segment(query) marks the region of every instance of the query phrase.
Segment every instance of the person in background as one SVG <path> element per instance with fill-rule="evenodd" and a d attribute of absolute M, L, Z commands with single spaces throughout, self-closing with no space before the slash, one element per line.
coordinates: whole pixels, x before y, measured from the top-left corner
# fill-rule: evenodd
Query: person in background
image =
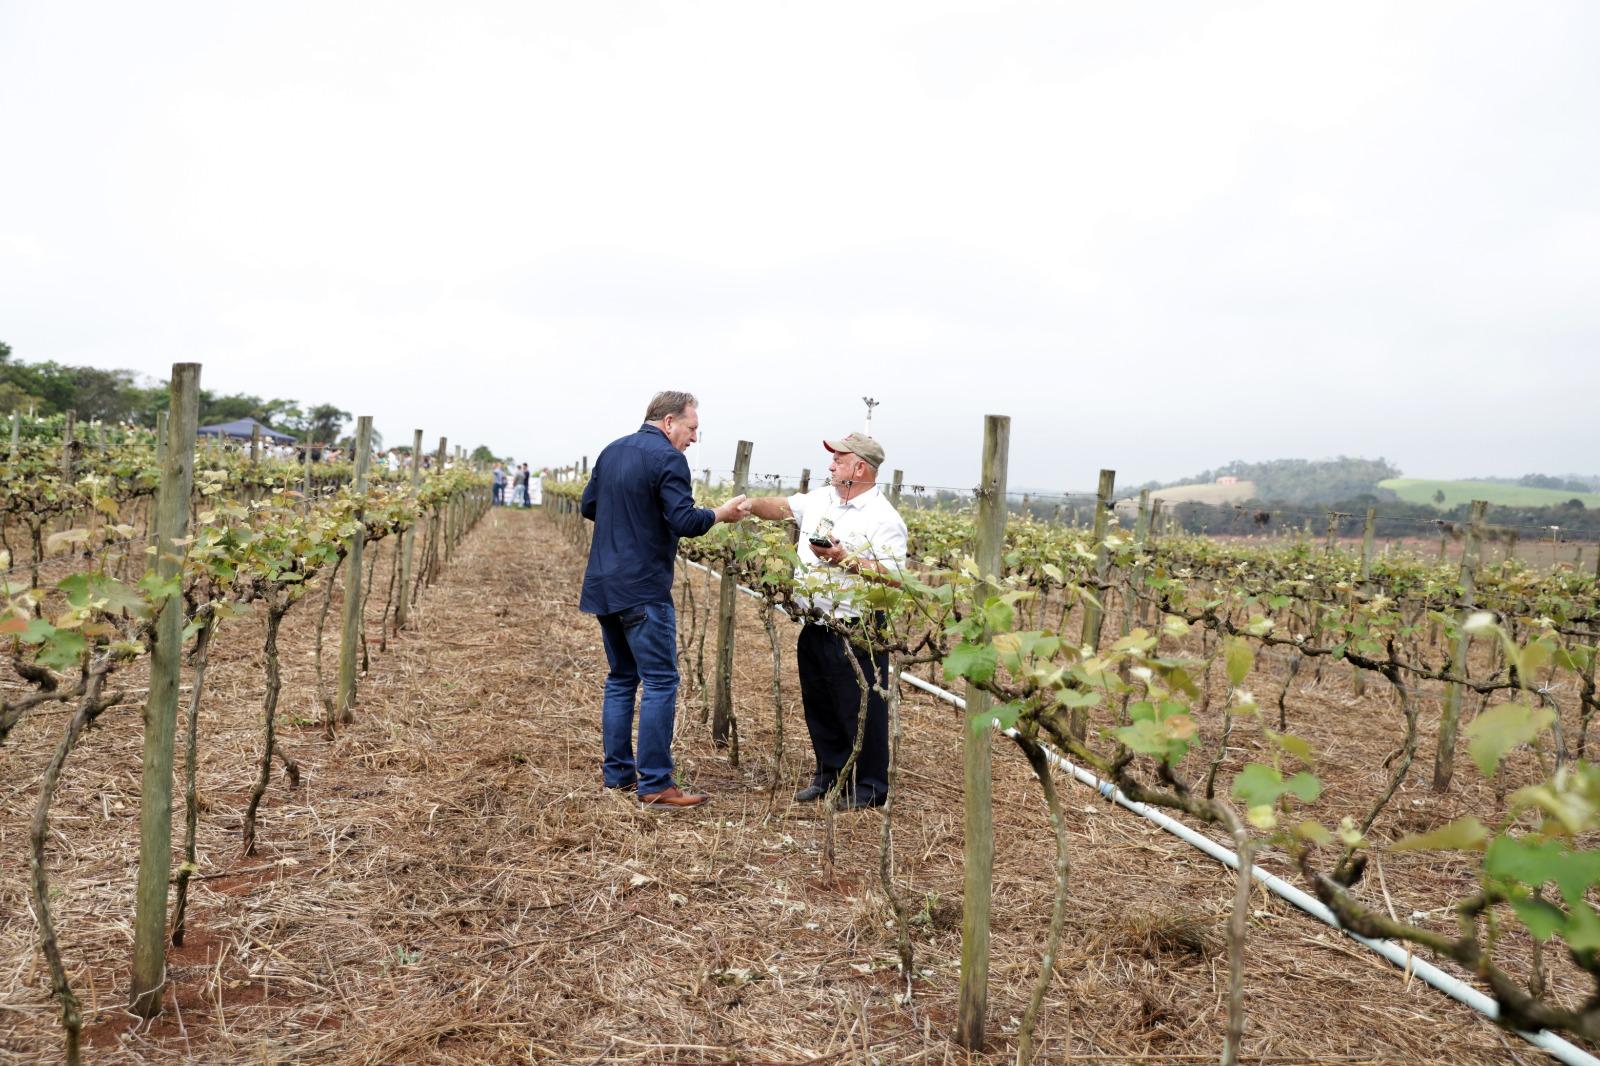
<path fill-rule="evenodd" d="M 492 504 L 497 506 L 504 505 L 505 501 L 506 473 L 501 463 L 496 462 L 493 468 L 491 476 L 492 494 Z"/>
<path fill-rule="evenodd" d="M 737 522 L 748 513 L 746 497 L 739 495 L 715 509 L 695 507 L 688 464 L 682 453 L 697 439 L 699 421 L 695 396 L 683 391 L 665 391 L 652 398 L 640 429 L 607 445 L 594 464 L 581 500 L 581 514 L 595 524 L 579 607 L 598 618 L 609 666 L 602 705 L 603 783 L 613 789 L 637 788 L 640 805 L 669 810 L 699 806 L 708 796 L 683 792 L 674 780 L 671 748 L 678 686 L 676 618 L 672 590 L 678 539 L 703 535 L 718 522 Z M 642 686 L 637 718 L 637 755 L 634 746 L 635 698 Z"/>
<path fill-rule="evenodd" d="M 793 796 L 799 802 L 819 801 L 835 783 L 854 746 L 860 714 L 861 688 L 850 660 L 852 653 L 869 685 L 865 730 L 852 781 L 840 792 L 840 807 L 850 809 L 881 806 L 888 796 L 888 703 L 878 689 L 887 688 L 887 654 L 872 654 L 835 631 L 863 625 L 857 608 L 821 594 L 799 597 L 800 606 L 832 618 L 832 627 L 810 618 L 803 623 L 797 642 L 797 663 L 804 713 L 817 764 L 812 781 Z M 866 579 L 896 583 L 907 556 L 907 526 L 875 481 L 886 454 L 878 441 L 857 432 L 822 444 L 831 453 L 829 484 L 810 493 L 750 499 L 750 514 L 765 520 L 794 519 L 799 525 L 797 577 L 820 571 L 831 576 L 842 591 Z"/>

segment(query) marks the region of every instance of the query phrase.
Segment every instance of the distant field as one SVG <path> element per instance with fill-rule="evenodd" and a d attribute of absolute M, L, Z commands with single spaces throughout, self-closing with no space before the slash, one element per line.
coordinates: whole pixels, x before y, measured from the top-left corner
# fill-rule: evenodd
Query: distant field
<path fill-rule="evenodd" d="M 1255 495 L 1255 484 L 1251 481 L 1241 481 L 1234 484 L 1225 485 L 1210 483 L 1183 485 L 1151 490 L 1152 498 L 1159 498 L 1169 503 L 1196 502 L 1211 505 L 1224 505 L 1243 501 Z"/>
<path fill-rule="evenodd" d="M 1380 482 L 1379 487 L 1394 491 L 1405 501 L 1418 504 L 1434 505 L 1436 493 L 1442 491 L 1445 499 L 1439 506 L 1448 508 L 1477 499 L 1483 499 L 1494 505 L 1514 507 L 1539 507 L 1559 505 L 1575 498 L 1581 500 L 1587 508 L 1600 508 L 1600 493 L 1580 493 L 1485 482 L 1397 478 Z"/>

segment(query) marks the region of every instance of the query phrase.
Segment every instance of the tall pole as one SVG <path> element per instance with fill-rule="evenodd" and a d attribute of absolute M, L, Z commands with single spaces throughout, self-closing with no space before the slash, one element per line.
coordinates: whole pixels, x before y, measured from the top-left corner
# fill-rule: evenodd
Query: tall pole
<path fill-rule="evenodd" d="M 395 630 L 403 628 L 409 620 L 411 576 L 413 565 L 417 521 L 421 518 L 420 511 L 418 518 L 412 522 L 403 535 L 395 619 Z M 415 429 L 411 455 L 411 474 L 410 481 L 413 497 L 417 496 L 420 483 L 421 453 L 423 429 Z"/>
<path fill-rule="evenodd" d="M 986 1009 L 994 848 L 991 785 L 991 702 L 989 694 L 968 681 L 966 687 L 968 726 L 963 732 L 964 810 L 964 892 L 957 1042 L 969 1051 L 983 1050 Z M 1006 518 L 1006 487 L 1010 420 L 1008 416 L 986 415 L 976 535 L 976 564 L 984 582 L 979 593 L 980 601 L 998 592 Z"/>
<path fill-rule="evenodd" d="M 1105 544 L 1115 483 L 1115 470 L 1102 469 L 1099 474 L 1096 508 L 1093 521 L 1092 538 L 1095 555 L 1094 569 L 1096 578 L 1103 583 L 1109 568 L 1109 557 Z M 1089 646 L 1093 652 L 1098 649 L 1103 623 L 1103 608 L 1093 603 L 1085 603 L 1080 643 Z M 1101 599 L 1103 595 L 1102 589 L 1095 589 L 1095 599 Z"/>
<path fill-rule="evenodd" d="M 1455 747 L 1463 698 L 1463 688 L 1459 682 L 1448 682 L 1437 742 L 1436 760 L 1432 786 L 1434 792 L 1447 792 L 1453 775 Z M 1469 527 L 1460 570 L 1462 622 L 1474 611 L 1476 572 L 1483 521 L 1488 504 L 1482 500 L 1473 500 L 1470 507 Z M 1471 635 L 1462 628 L 1456 639 L 1450 665 L 1450 673 L 1464 678 L 1467 674 Z"/>
<path fill-rule="evenodd" d="M 351 536 L 346 552 L 345 599 L 340 651 L 336 704 L 338 721 L 342 723 L 352 721 L 356 694 L 356 664 L 362 626 L 362 562 L 365 534 L 364 522 Z M 359 416 L 357 424 L 354 463 L 354 490 L 358 495 L 366 491 L 371 449 L 372 416 Z M 364 517 L 364 509 L 358 509 L 354 516 L 359 523 Z"/>
<path fill-rule="evenodd" d="M 732 670 L 734 642 L 735 601 L 737 584 L 731 567 L 724 565 L 720 583 L 717 634 L 718 638 L 713 709 L 712 734 L 714 743 L 720 746 L 728 745 L 733 731 L 732 694 Z M 752 442 L 740 440 L 737 446 L 733 477 L 733 496 L 747 491 Z"/>
<path fill-rule="evenodd" d="M 75 411 L 70 410 L 66 412 L 62 441 L 61 466 L 64 480 L 69 483 L 75 480 L 74 471 L 74 447 L 76 416 Z"/>
<path fill-rule="evenodd" d="M 171 860 L 171 813 L 174 739 L 183 645 L 184 607 L 181 593 L 166 596 L 158 615 L 150 659 L 150 679 L 144 723 L 140 818 L 140 855 L 136 889 L 131 997 L 131 1010 L 147 1019 L 160 1013 L 165 973 L 166 918 Z M 162 454 L 161 488 L 158 499 L 155 574 L 160 582 L 178 583 L 189 521 L 199 403 L 200 363 L 174 364 L 169 393 L 168 435 Z"/>

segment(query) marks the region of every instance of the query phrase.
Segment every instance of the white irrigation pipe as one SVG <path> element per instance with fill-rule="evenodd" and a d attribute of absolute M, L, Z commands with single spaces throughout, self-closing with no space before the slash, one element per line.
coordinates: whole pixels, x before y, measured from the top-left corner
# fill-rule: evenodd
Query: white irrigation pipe
<path fill-rule="evenodd" d="M 1492 998 L 1428 962 L 1414 957 L 1408 950 L 1392 942 L 1367 938 L 1342 927 L 1334 914 L 1320 900 L 1253 864 L 1250 874 L 1277 895 L 1377 953 L 1395 965 L 1414 974 L 1437 989 L 1494 1020 L 1499 1014 L 1498 1005 Z M 1109 799 L 1149 820 L 1233 869 L 1238 869 L 1238 854 L 1160 811 L 1126 797 L 1113 784 L 1068 761 L 1047 746 L 1043 750 L 1051 763 Z M 1521 1037 L 1570 1066 L 1600 1066 L 1600 1060 L 1560 1037 L 1545 1030 L 1534 1032 L 1515 1030 Z M 910 674 L 900 674 L 902 680 L 965 710 L 964 699 Z M 1015 736 L 1015 730 L 1006 730 L 1007 736 Z"/>
<path fill-rule="evenodd" d="M 1369 939 L 1342 927 L 1333 913 L 1318 899 L 1252 863 L 1251 875 L 1281 898 L 1364 945 L 1404 971 L 1412 973 L 1440 991 L 1494 1020 L 1499 1016 L 1498 1004 L 1489 996 L 1390 941 Z M 1238 869 L 1237 854 L 1164 813 L 1125 796 L 1113 784 L 1070 762 L 1047 746 L 1041 745 L 1049 762 L 1126 809 L 1133 811 L 1231 868 Z M 1533 1032 L 1517 1029 L 1515 1033 L 1568 1066 L 1600 1066 L 1600 1059 L 1547 1030 Z M 908 673 L 900 673 L 901 680 L 965 710 L 965 699 Z M 720 573 L 698 563 L 684 559 L 687 564 L 720 578 Z M 740 584 L 740 590 L 759 600 L 760 594 Z M 1015 730 L 1005 730 L 1007 736 L 1016 736 Z"/>

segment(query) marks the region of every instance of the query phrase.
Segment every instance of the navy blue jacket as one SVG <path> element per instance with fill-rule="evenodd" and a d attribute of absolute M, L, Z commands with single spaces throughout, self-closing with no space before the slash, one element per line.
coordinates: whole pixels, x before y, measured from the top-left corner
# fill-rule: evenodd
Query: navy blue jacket
<path fill-rule="evenodd" d="M 634 434 L 616 440 L 603 449 L 593 467 L 581 501 L 581 515 L 595 523 L 580 603 L 581 611 L 602 616 L 643 604 L 670 602 L 678 539 L 702 535 L 717 522 L 713 510 L 694 506 L 688 462 L 660 429 L 647 423 Z"/>

